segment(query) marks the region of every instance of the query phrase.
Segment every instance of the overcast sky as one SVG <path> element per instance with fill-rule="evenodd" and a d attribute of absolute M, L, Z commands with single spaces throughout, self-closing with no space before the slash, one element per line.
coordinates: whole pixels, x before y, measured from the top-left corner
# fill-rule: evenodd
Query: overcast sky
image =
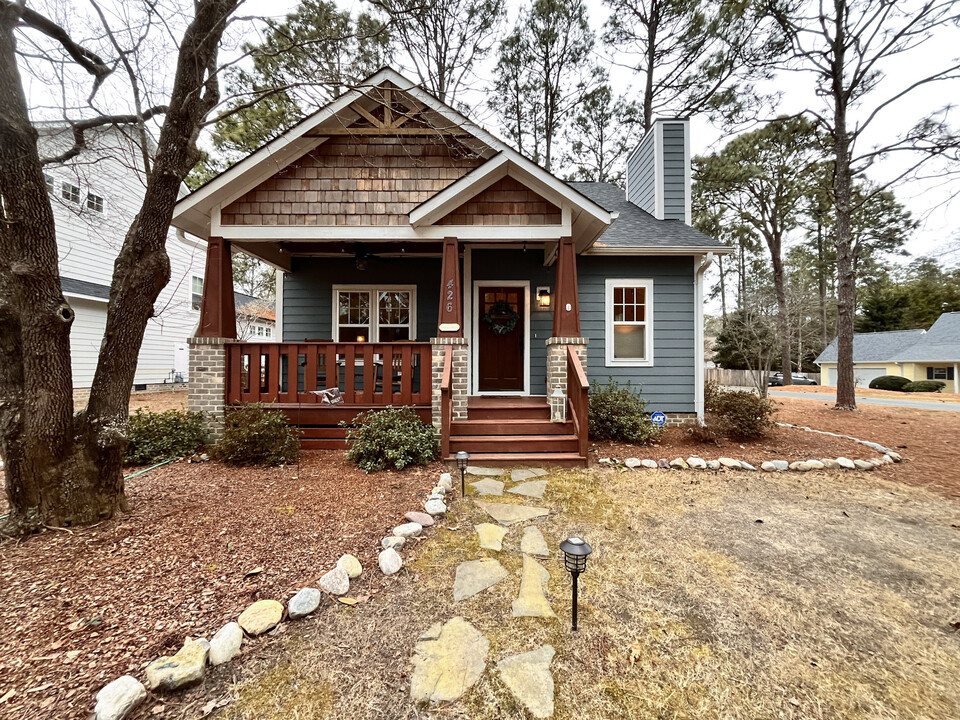
<path fill-rule="evenodd" d="M 907 249 L 914 255 L 936 255 L 951 263 L 960 262 L 960 177 L 945 183 L 941 181 L 912 182 L 899 185 L 895 190 L 898 197 L 922 223 Z M 912 82 L 916 73 L 940 66 L 957 54 L 960 47 L 960 29 L 949 28 L 910 55 L 911 62 L 890 63 L 883 68 L 887 75 L 882 88 L 894 93 Z M 941 84 L 911 93 L 910 99 L 892 108 L 883 122 L 876 124 L 874 136 L 866 138 L 865 148 L 881 141 L 883 128 L 906 129 L 928 112 L 939 109 L 952 100 L 960 98 L 960 81 L 951 85 Z M 767 90 L 783 93 L 777 109 L 779 113 L 794 113 L 816 105 L 811 74 L 781 73 Z M 691 119 L 692 149 L 695 155 L 718 149 L 729 139 L 703 117 L 695 117 Z M 617 65 L 628 60 L 617 56 L 617 64 L 609 64 L 606 48 L 598 47 L 598 60 L 607 64 L 615 88 L 622 91 L 639 85 L 639 78 L 628 69 Z M 247 0 L 245 14 L 270 13 L 281 16 L 297 5 L 294 0 Z M 496 131 L 496 121 L 484 106 L 482 94 L 477 92 L 467 98 L 476 109 L 471 113 L 473 119 Z M 608 14 L 607 7 L 598 0 L 588 0 L 593 28 L 599 33 Z M 877 180 L 895 176 L 900 172 L 902 160 L 886 162 L 875 169 Z M 492 74 L 493 59 L 479 67 L 479 85 L 487 84 Z M 341 7 L 357 12 L 369 7 L 359 0 L 338 0 Z M 523 2 L 508 0 L 509 16 L 507 26 L 511 28 Z M 960 125 L 960 109 L 954 118 L 955 124 Z"/>
<path fill-rule="evenodd" d="M 907 247 L 913 255 L 934 254 L 953 264 L 960 262 L 960 176 L 947 182 L 920 181 L 902 184 L 896 188 L 897 196 L 923 224 Z M 940 67 L 960 52 L 960 29 L 949 28 L 904 59 L 883 68 L 887 74 L 881 89 L 883 96 L 893 94 L 909 84 L 917 73 Z M 960 97 L 960 80 L 950 85 L 940 83 L 911 94 L 908 100 L 892 107 L 861 150 L 882 139 L 884 132 L 904 130 L 926 114 Z M 778 113 L 793 113 L 817 105 L 810 74 L 782 73 L 768 88 L 783 93 Z M 477 89 L 463 99 L 475 108 L 471 114 L 474 120 L 496 132 L 498 128 L 480 88 L 489 86 L 495 60 L 491 57 L 478 68 Z M 692 148 L 695 155 L 715 150 L 729 139 L 701 116 L 691 120 Z M 36 117 L 50 117 L 51 108 L 59 107 L 59 84 L 28 81 L 27 89 L 31 106 L 41 108 Z M 607 64 L 615 91 L 624 92 L 640 84 L 639 78 L 619 63 L 628 63 L 630 58 L 616 57 L 617 64 L 611 64 L 604 48 L 598 44 L 598 60 Z M 296 6 L 296 0 L 247 0 L 240 9 L 241 15 L 282 17 Z M 87 6 L 75 0 L 41 0 L 41 5 L 64 23 L 73 24 Z M 249 23 L 232 25 L 230 41 L 238 45 L 240 41 L 256 42 L 257 38 Z M 607 16 L 607 7 L 599 0 L 588 0 L 593 25 L 598 35 Z M 879 164 L 873 171 L 878 179 L 896 176 L 904 159 Z M 173 76 L 173 67 L 163 68 L 162 58 L 175 63 L 174 48 L 167 48 L 166 54 L 148 70 L 153 73 Z M 507 0 L 509 9 L 506 29 L 512 26 L 523 3 L 519 0 Z M 370 8 L 360 0 L 337 0 L 341 6 L 355 12 Z M 76 96 L 84 98 L 89 89 L 89 78 L 80 74 Z M 226 48 L 221 59 L 225 60 L 235 49 Z M 960 125 L 959 110 L 953 120 L 954 127 Z M 127 98 L 120 96 L 117 103 L 128 104 Z M 122 75 L 111 82 L 122 83 Z M 920 0 L 899 0 L 911 4 Z M 114 0 L 120 8 L 123 0 Z"/>

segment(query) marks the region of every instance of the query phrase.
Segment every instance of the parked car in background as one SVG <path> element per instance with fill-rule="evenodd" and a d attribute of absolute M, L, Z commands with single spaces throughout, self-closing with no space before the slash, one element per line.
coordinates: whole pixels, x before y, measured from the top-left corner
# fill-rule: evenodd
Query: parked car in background
<path fill-rule="evenodd" d="M 817 385 L 817 382 L 808 378 L 804 375 L 796 373 L 791 374 L 793 385 Z M 778 387 L 783 386 L 783 373 L 775 373 L 768 378 L 768 387 Z"/>

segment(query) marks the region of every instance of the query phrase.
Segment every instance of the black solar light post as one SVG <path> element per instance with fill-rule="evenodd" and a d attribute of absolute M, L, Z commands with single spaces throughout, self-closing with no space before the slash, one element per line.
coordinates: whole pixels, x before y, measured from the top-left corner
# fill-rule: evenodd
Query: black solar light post
<path fill-rule="evenodd" d="M 579 537 L 570 537 L 560 543 L 560 548 L 564 555 L 564 562 L 566 570 L 572 574 L 572 631 L 578 631 L 578 576 L 586 570 L 587 558 L 592 552 L 592 547 Z"/>
<path fill-rule="evenodd" d="M 465 497 L 465 474 L 470 456 L 470 454 L 464 451 L 458 451 L 455 456 L 457 465 L 461 475 L 461 497 Z"/>

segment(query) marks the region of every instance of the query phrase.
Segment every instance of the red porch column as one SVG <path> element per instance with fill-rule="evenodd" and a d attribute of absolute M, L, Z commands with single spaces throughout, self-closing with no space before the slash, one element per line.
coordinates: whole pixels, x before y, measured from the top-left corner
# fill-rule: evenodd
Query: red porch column
<path fill-rule="evenodd" d="M 207 242 L 206 264 L 199 324 L 195 337 L 236 339 L 236 318 L 234 301 L 231 252 L 230 243 L 221 237 L 210 237 Z"/>
<path fill-rule="evenodd" d="M 575 246 L 571 237 L 560 238 L 557 257 L 556 280 L 556 299 L 554 308 L 553 327 L 553 337 L 577 338 L 581 337 L 581 329 L 578 302 L 578 289 Z"/>
<path fill-rule="evenodd" d="M 439 317 L 438 337 L 463 337 L 463 323 L 462 300 L 459 254 L 459 244 L 457 238 L 449 237 L 444 239 L 441 279 L 442 277 Z"/>

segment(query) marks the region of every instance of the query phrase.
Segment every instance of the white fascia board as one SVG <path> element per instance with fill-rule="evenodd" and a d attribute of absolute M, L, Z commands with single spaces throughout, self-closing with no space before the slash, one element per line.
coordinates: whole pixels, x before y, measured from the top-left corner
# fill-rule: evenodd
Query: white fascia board
<path fill-rule="evenodd" d="M 610 255 L 623 256 L 646 255 L 702 255 L 706 253 L 713 253 L 714 255 L 729 254 L 733 252 L 733 248 L 728 247 L 694 246 L 636 246 L 624 247 L 604 246 L 595 244 L 583 254 L 592 255 Z"/>
<path fill-rule="evenodd" d="M 103 298 L 70 291 L 62 291 L 63 297 L 90 301 L 98 303 L 108 304 L 109 300 L 108 298 Z"/>
<path fill-rule="evenodd" d="M 227 240 L 245 242 L 350 241 L 377 241 L 388 242 L 395 241 L 440 240 L 449 237 L 480 242 L 498 242 L 511 241 L 515 242 L 556 240 L 571 235 L 570 223 L 562 223 L 558 225 L 540 226 L 467 226 L 449 225 L 415 228 L 408 226 L 322 226 L 318 227 L 296 226 L 223 226 L 220 234 Z"/>

